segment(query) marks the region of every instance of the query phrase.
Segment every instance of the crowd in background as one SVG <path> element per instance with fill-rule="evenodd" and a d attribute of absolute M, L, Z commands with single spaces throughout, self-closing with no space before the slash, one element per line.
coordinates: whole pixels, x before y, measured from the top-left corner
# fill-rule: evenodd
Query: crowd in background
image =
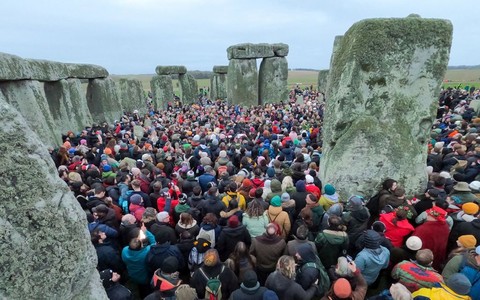
<path fill-rule="evenodd" d="M 243 107 L 203 98 L 199 104 L 183 106 L 178 101 L 161 111 L 150 109 L 147 114 L 127 113 L 112 124 L 93 124 L 77 134 L 70 131 L 64 136 L 64 144 L 51 152 L 60 176 L 70 187 L 87 216 L 91 240 L 97 252 L 100 276 L 110 299 L 449 299 L 480 299 L 480 221 L 479 217 L 480 178 L 480 120 L 476 106 L 478 91 L 442 90 L 437 117 L 431 132 L 428 160 L 429 186 L 414 197 L 406 197 L 405 188 L 394 178 L 378 178 L 382 188 L 374 195 L 354 195 L 342 200 L 331 183 L 323 182 L 319 174 L 322 146 L 323 95 L 312 90 L 295 90 L 289 102 L 250 107 Z"/>

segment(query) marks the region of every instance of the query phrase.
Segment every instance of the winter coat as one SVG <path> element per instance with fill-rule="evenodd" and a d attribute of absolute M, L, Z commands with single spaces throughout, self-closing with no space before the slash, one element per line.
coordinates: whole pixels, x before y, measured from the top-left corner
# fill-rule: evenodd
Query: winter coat
<path fill-rule="evenodd" d="M 321 228 L 321 225 L 325 212 L 321 206 L 320 205 L 316 205 L 318 206 L 311 207 L 312 215 L 312 219 L 313 225 L 309 229 L 315 237 L 316 235 L 320 230 Z"/>
<path fill-rule="evenodd" d="M 336 265 L 338 257 L 345 255 L 348 249 L 349 243 L 348 235 L 343 231 L 336 231 L 327 229 L 317 235 L 315 242 L 319 255 L 321 261 L 326 268 L 328 268 L 333 265 Z"/>
<path fill-rule="evenodd" d="M 456 273 L 462 273 L 468 278 L 472 285 L 469 295 L 474 299 L 480 299 L 480 265 L 477 264 L 476 259 L 477 253 L 476 255 L 475 249 L 471 249 L 460 255 L 453 257 L 447 264 L 444 269 L 442 273 L 445 281 L 447 281 L 449 277 Z"/>
<path fill-rule="evenodd" d="M 396 216 L 394 211 L 390 213 L 380 215 L 380 221 L 385 224 L 386 229 L 385 232 L 385 236 L 390 239 L 394 247 L 399 247 L 403 245 L 406 236 L 407 236 L 415 230 L 414 228 L 407 219 L 397 221 L 395 225 L 393 222 Z"/>
<path fill-rule="evenodd" d="M 176 243 L 177 239 L 175 231 L 168 223 L 161 222 L 157 222 L 151 226 L 150 229 L 151 233 L 155 236 L 156 236 L 161 233 L 161 234 L 165 234 L 169 236 L 169 241 L 172 245 Z"/>
<path fill-rule="evenodd" d="M 129 277 L 133 282 L 140 284 L 149 284 L 150 280 L 148 267 L 146 261 L 147 254 L 149 253 L 151 247 L 150 245 L 137 250 L 133 250 L 129 248 L 129 246 L 124 247 L 122 251 L 122 259 L 126 266 Z"/>
<path fill-rule="evenodd" d="M 202 223 L 200 225 L 200 230 L 198 236 L 199 236 L 203 234 L 207 234 L 210 238 L 211 244 L 211 248 L 215 248 L 215 247 L 220 235 L 223 228 L 219 225 L 215 225 Z"/>
<path fill-rule="evenodd" d="M 352 285 L 352 291 L 351 296 L 347 299 L 354 300 L 360 300 L 365 299 L 365 298 L 367 291 L 368 286 L 366 281 L 364 277 L 361 273 L 359 269 L 357 268 L 356 272 L 354 273 L 354 277 L 352 281 L 356 282 L 355 289 Z M 333 294 L 333 286 L 336 282 L 333 282 L 330 290 L 326 295 L 321 298 L 321 300 L 328 300 L 332 299 Z"/>
<path fill-rule="evenodd" d="M 356 255 L 355 262 L 356 266 L 360 269 L 368 285 L 369 285 L 375 282 L 381 270 L 386 268 L 388 266 L 390 254 L 388 250 L 381 246 L 379 248 L 375 249 L 364 248 L 361 252 Z"/>
<path fill-rule="evenodd" d="M 130 214 L 132 214 L 134 215 L 137 222 L 140 223 L 142 219 L 143 214 L 145 211 L 145 207 L 142 205 L 138 205 L 130 203 L 129 208 Z"/>
<path fill-rule="evenodd" d="M 109 243 L 100 243 L 94 245 L 97 254 L 98 262 L 97 266 L 97 270 L 102 271 L 106 269 L 111 269 L 115 272 L 120 273 L 125 269 L 125 267 L 119 254 L 117 250 Z"/>
<path fill-rule="evenodd" d="M 261 235 L 265 232 L 265 227 L 269 224 L 269 220 L 267 216 L 267 212 L 265 211 L 261 216 L 257 217 L 251 217 L 246 213 L 243 214 L 242 224 L 245 225 L 251 237 L 254 238 Z"/>
<path fill-rule="evenodd" d="M 263 300 L 265 292 L 269 290 L 268 289 L 259 285 L 256 286 L 252 288 L 248 288 L 243 285 L 243 283 L 242 282 L 239 289 L 235 290 L 231 295 L 229 299 L 232 300 Z"/>
<path fill-rule="evenodd" d="M 419 237 L 422 241 L 422 249 L 429 249 L 433 252 L 434 260 L 432 265 L 435 270 L 441 270 L 441 267 L 444 262 L 446 258 L 447 245 L 449 233 L 449 228 L 446 222 L 434 221 L 428 221 L 423 224 L 417 227 L 413 235 Z"/>
<path fill-rule="evenodd" d="M 462 222 L 455 225 L 452 229 L 449 235 L 448 242 L 449 240 L 449 249 L 453 249 L 453 248 L 457 247 L 456 240 L 457 242 L 458 237 L 462 236 L 463 235 L 472 235 L 476 237 L 477 243 L 477 245 L 480 240 L 480 219 L 476 219 L 470 222 Z"/>
<path fill-rule="evenodd" d="M 440 287 L 427 288 L 423 288 L 413 293 L 412 294 L 413 299 L 424 300 L 444 300 L 442 299 L 448 300 L 469 300 L 473 299 L 466 295 L 460 295 L 456 293 L 445 285 L 440 283 Z"/>
<path fill-rule="evenodd" d="M 339 202 L 339 197 L 337 193 L 332 194 L 334 195 L 328 195 L 324 194 L 320 197 L 319 202 L 319 203 L 323 208 L 326 211 L 334 204 Z"/>
<path fill-rule="evenodd" d="M 217 180 L 216 180 L 215 176 L 212 175 L 207 173 L 205 173 L 198 177 L 198 182 L 202 189 L 202 192 L 205 193 L 208 189 L 208 184 L 209 182 L 213 182 L 216 184 L 217 184 Z"/>
<path fill-rule="evenodd" d="M 478 198 L 471 192 L 465 191 L 455 191 L 455 190 L 450 194 L 450 198 L 454 201 L 456 205 L 461 205 L 465 203 L 472 202 L 474 202 L 478 204 L 480 202 Z"/>
<path fill-rule="evenodd" d="M 303 289 L 301 285 L 296 282 L 292 279 L 288 278 L 282 274 L 277 270 L 270 274 L 266 280 L 265 287 L 275 292 L 279 298 L 279 300 L 308 300 L 313 298 L 317 291 L 317 287 L 313 286 L 310 287 L 306 290 Z"/>
<path fill-rule="evenodd" d="M 228 191 L 224 197 L 223 196 L 222 201 L 227 208 L 229 205 L 229 203 L 234 197 L 238 203 L 238 207 L 243 210 L 245 210 L 247 207 L 245 198 L 241 193 L 237 192 L 232 192 Z"/>
<path fill-rule="evenodd" d="M 349 237 L 350 247 L 355 248 L 351 246 L 353 246 L 358 238 L 367 228 L 368 221 L 370 216 L 370 214 L 367 208 L 365 206 L 360 210 L 347 212 L 343 214 L 342 219 L 347 227 L 347 233 Z"/>
<path fill-rule="evenodd" d="M 265 199 L 266 202 L 270 203 L 270 201 L 273 197 L 277 196 L 281 196 L 282 192 L 281 182 L 279 180 L 273 179 L 271 182 L 270 187 L 272 192 L 267 195 Z"/>
<path fill-rule="evenodd" d="M 200 186 L 197 180 L 193 178 L 189 179 L 183 181 L 182 188 L 182 193 L 184 193 L 189 197 L 191 197 L 193 194 L 193 190 L 195 186 Z"/>
<path fill-rule="evenodd" d="M 168 242 L 151 246 L 150 250 L 146 257 L 146 261 L 148 265 L 150 274 L 149 272 L 150 278 L 157 269 L 161 268 L 163 261 L 168 257 L 172 256 L 176 258 L 178 262 L 178 266 L 179 270 L 185 267 L 185 262 L 184 257 L 176 245 L 172 245 Z"/>
<path fill-rule="evenodd" d="M 245 226 L 240 224 L 240 225 L 234 228 L 228 227 L 224 227 L 221 232 L 216 247 L 222 261 L 225 261 L 228 257 L 234 250 L 238 242 L 244 242 L 249 248 L 251 244 L 251 238 L 249 233 Z"/>
<path fill-rule="evenodd" d="M 194 237 L 198 235 L 200 229 L 198 225 L 196 220 L 193 220 L 193 223 L 188 225 L 178 222 L 175 227 L 175 231 L 177 235 L 178 236 L 179 236 L 185 231 L 187 231 Z"/>
<path fill-rule="evenodd" d="M 306 205 L 306 197 L 308 193 L 305 188 L 305 183 L 302 181 L 296 183 L 296 192 L 291 195 L 291 197 L 295 202 L 295 213 L 294 217 L 296 218 L 300 212 Z"/>
<path fill-rule="evenodd" d="M 430 267 L 425 267 L 420 265 L 414 261 L 402 261 L 396 265 L 393 269 L 391 273 L 392 278 L 396 280 L 402 284 L 411 292 L 417 291 L 421 288 L 429 288 L 433 287 L 437 282 L 443 283 L 443 276 L 434 269 Z"/>
<path fill-rule="evenodd" d="M 285 238 L 289 236 L 291 227 L 290 218 L 288 214 L 289 213 L 284 212 L 282 208 L 283 207 L 275 207 L 271 205 L 270 205 L 267 212 L 267 218 L 268 216 L 270 222 L 274 222 L 278 224 L 281 229 L 281 237 L 285 239 Z"/>
<path fill-rule="evenodd" d="M 254 255 L 257 259 L 257 268 L 264 271 L 274 271 L 278 260 L 285 250 L 286 244 L 285 240 L 275 235 L 269 236 L 266 232 L 263 235 L 255 237 L 252 241 L 250 249 L 250 254 Z"/>
<path fill-rule="evenodd" d="M 113 283 L 113 285 L 109 287 L 106 287 L 105 290 L 107 294 L 108 299 L 123 300 L 132 300 L 134 299 L 133 295 L 129 289 L 128 289 L 124 286 L 118 283 Z"/>
<path fill-rule="evenodd" d="M 201 211 L 202 216 L 204 216 L 208 213 L 213 213 L 218 218 L 220 218 L 220 213 L 221 211 L 225 211 L 227 208 L 225 204 L 216 196 L 214 196 L 208 195 L 197 208 Z"/>
<path fill-rule="evenodd" d="M 322 282 L 321 276 L 325 276 L 326 284 L 330 285 L 329 279 L 326 271 L 322 263 L 318 257 L 314 253 L 312 249 L 308 245 L 304 245 L 299 248 L 297 253 L 299 254 L 301 258 L 298 265 L 299 265 L 298 269 L 297 269 L 295 281 L 301 285 L 304 290 L 306 290 L 311 286 L 317 282 L 320 289 L 326 291 L 328 290 L 329 286 L 320 286 Z M 316 267 L 311 265 L 312 263 L 317 265 L 322 271 L 321 271 Z"/>
<path fill-rule="evenodd" d="M 191 287 L 195 288 L 199 299 L 205 298 L 205 287 L 208 280 L 203 275 L 201 271 L 202 270 L 208 278 L 214 278 L 218 276 L 221 284 L 222 299 L 227 300 L 233 292 L 239 287 L 238 280 L 236 276 L 233 271 L 223 265 L 223 264 L 219 263 L 214 266 L 208 266 L 202 265 L 201 268 L 196 270 L 192 276 L 190 282 Z"/>
<path fill-rule="evenodd" d="M 299 246 L 303 244 L 309 244 L 312 248 L 316 256 L 317 254 L 318 256 L 317 248 L 314 242 L 310 241 L 306 239 L 305 240 L 301 240 L 294 236 L 294 239 L 288 242 L 285 251 L 284 255 L 294 256 L 297 252 Z"/>

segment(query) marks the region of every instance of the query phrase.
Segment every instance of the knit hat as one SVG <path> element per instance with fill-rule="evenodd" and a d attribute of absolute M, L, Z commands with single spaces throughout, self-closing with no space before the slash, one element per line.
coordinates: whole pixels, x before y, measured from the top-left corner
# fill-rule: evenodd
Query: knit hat
<path fill-rule="evenodd" d="M 474 248 L 476 245 L 477 241 L 474 235 L 463 235 L 458 238 L 458 242 L 465 248 Z"/>
<path fill-rule="evenodd" d="M 336 296 L 341 299 L 345 299 L 349 297 L 352 293 L 352 289 L 350 284 L 348 280 L 344 278 L 338 278 L 333 285 L 333 291 L 335 295 Z"/>
<path fill-rule="evenodd" d="M 375 221 L 372 225 L 372 230 L 373 230 L 380 233 L 380 232 L 382 233 L 386 231 L 386 227 L 384 223 L 380 221 Z"/>
<path fill-rule="evenodd" d="M 176 257 L 172 256 L 168 256 L 168 257 L 164 259 L 161 265 L 161 269 L 163 273 L 167 274 L 171 274 L 177 272 L 178 270 L 178 261 Z"/>
<path fill-rule="evenodd" d="M 285 192 L 281 195 L 281 200 L 282 202 L 286 202 L 290 200 L 291 198 L 289 194 Z"/>
<path fill-rule="evenodd" d="M 159 222 L 163 222 L 169 215 L 168 212 L 163 211 L 158 213 L 157 214 L 157 219 Z"/>
<path fill-rule="evenodd" d="M 423 245 L 422 240 L 417 236 L 412 236 L 407 239 L 406 244 L 407 248 L 413 251 L 416 251 L 421 249 Z"/>
<path fill-rule="evenodd" d="M 132 194 L 130 198 L 130 202 L 131 204 L 140 205 L 142 201 L 142 196 L 139 194 Z"/>
<path fill-rule="evenodd" d="M 256 190 L 255 188 L 251 188 L 248 195 L 250 198 L 255 198 L 255 194 Z"/>
<path fill-rule="evenodd" d="M 463 274 L 459 273 L 454 274 L 448 278 L 447 282 L 447 286 L 451 289 L 456 293 L 460 295 L 466 295 L 470 292 L 471 286 L 471 284 L 468 278 Z"/>
<path fill-rule="evenodd" d="M 224 150 L 223 150 L 219 152 L 219 157 L 222 158 L 226 158 L 227 156 L 227 152 Z"/>
<path fill-rule="evenodd" d="M 228 227 L 233 228 L 234 228 L 238 227 L 239 223 L 239 219 L 238 219 L 237 215 L 232 215 L 228 220 Z"/>
<path fill-rule="evenodd" d="M 191 170 L 187 172 L 187 178 L 192 179 L 195 177 L 194 172 Z"/>
<path fill-rule="evenodd" d="M 336 190 L 332 185 L 328 184 L 326 184 L 324 188 L 325 194 L 328 195 L 334 195 L 336 191 Z"/>
<path fill-rule="evenodd" d="M 254 270 L 249 270 L 244 273 L 243 278 L 242 284 L 245 288 L 250 289 L 255 289 L 259 287 L 259 284 L 258 280 L 257 275 Z"/>
<path fill-rule="evenodd" d="M 113 271 L 110 269 L 105 269 L 98 274 L 100 274 L 100 278 L 105 289 L 113 285 L 112 277 L 113 275 Z"/>
<path fill-rule="evenodd" d="M 365 248 L 372 249 L 376 249 L 380 247 L 381 237 L 378 232 L 377 232 L 373 230 L 368 230 L 365 232 L 364 239 L 364 244 Z"/>
<path fill-rule="evenodd" d="M 270 167 L 266 170 L 268 171 L 266 172 L 268 177 L 271 178 L 275 177 L 275 172 L 274 168 Z"/>
<path fill-rule="evenodd" d="M 479 209 L 479 207 L 476 203 L 470 202 L 466 203 L 464 203 L 461 208 L 465 213 L 466 214 L 470 215 L 474 215 L 478 213 Z"/>
<path fill-rule="evenodd" d="M 106 164 L 108 165 L 104 165 L 103 167 L 103 171 L 106 172 L 110 172 L 112 170 L 110 165 Z"/>
<path fill-rule="evenodd" d="M 350 211 L 358 211 L 362 209 L 363 207 L 363 200 L 358 196 L 351 196 L 348 200 L 347 206 Z"/>
<path fill-rule="evenodd" d="M 310 175 L 306 175 L 305 177 L 306 181 L 307 184 L 312 183 L 314 182 L 314 178 Z"/>
<path fill-rule="evenodd" d="M 281 197 L 277 195 L 278 196 L 275 196 L 271 199 L 270 204 L 274 207 L 280 207 L 281 205 Z"/>
<path fill-rule="evenodd" d="M 216 249 L 210 249 L 206 251 L 204 257 L 204 265 L 207 266 L 215 266 L 219 262 L 219 258 L 218 253 Z"/>

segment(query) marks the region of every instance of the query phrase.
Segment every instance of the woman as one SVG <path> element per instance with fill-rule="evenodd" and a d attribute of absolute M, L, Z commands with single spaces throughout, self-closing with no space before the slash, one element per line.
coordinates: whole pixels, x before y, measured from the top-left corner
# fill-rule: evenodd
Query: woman
<path fill-rule="evenodd" d="M 178 238 L 183 232 L 188 231 L 191 235 L 192 236 L 197 236 L 200 230 L 196 220 L 192 217 L 192 215 L 186 212 L 180 214 L 180 218 L 178 222 L 175 227 L 175 231 Z"/>
<path fill-rule="evenodd" d="M 283 211 L 282 206 L 282 201 L 280 196 L 274 196 L 270 202 L 270 205 L 267 211 L 267 216 L 270 222 L 277 224 L 279 228 L 281 237 L 285 239 L 289 236 L 291 225 L 290 218 L 287 212 Z"/>
<path fill-rule="evenodd" d="M 280 257 L 277 263 L 276 270 L 268 276 L 265 285 L 268 289 L 273 290 L 277 295 L 280 300 L 306 300 L 311 299 L 316 294 L 318 287 L 314 284 L 305 291 L 299 284 L 295 282 L 296 268 L 296 264 L 293 257 L 284 255 Z"/>
<path fill-rule="evenodd" d="M 408 220 L 409 214 L 412 214 L 409 207 L 404 206 L 400 206 L 394 211 L 380 215 L 380 221 L 384 224 L 386 229 L 384 233 L 385 237 L 389 239 L 394 247 L 400 247 L 404 244 L 405 238 L 411 234 L 415 230 Z"/>
<path fill-rule="evenodd" d="M 246 211 L 243 215 L 242 223 L 243 222 L 250 234 L 251 238 L 262 235 L 265 231 L 265 227 L 269 222 L 267 215 L 262 205 L 259 201 L 253 200 L 248 207 Z"/>
<path fill-rule="evenodd" d="M 229 258 L 225 261 L 225 265 L 233 271 L 237 276 L 240 282 L 244 280 L 243 275 L 249 270 L 255 271 L 256 261 L 255 256 L 249 254 L 249 249 L 244 242 L 240 241 L 236 245 L 233 252 L 230 254 Z"/>
<path fill-rule="evenodd" d="M 349 245 L 349 241 L 348 236 L 346 232 L 346 227 L 343 223 L 340 217 L 333 215 L 328 218 L 329 227 L 318 234 L 315 241 L 317 248 L 318 255 L 323 265 L 327 268 L 331 266 L 336 264 L 339 256 L 345 255 Z"/>
<path fill-rule="evenodd" d="M 207 213 L 203 219 L 201 224 L 200 226 L 200 230 L 198 236 L 207 234 L 210 238 L 211 244 L 211 248 L 214 248 L 222 229 L 218 224 L 218 220 L 216 216 L 212 213 Z"/>
<path fill-rule="evenodd" d="M 370 214 L 370 220 L 368 226 L 371 226 L 372 223 L 377 220 L 381 212 L 385 206 L 387 202 L 388 197 L 392 195 L 397 186 L 397 181 L 393 179 L 387 178 L 382 184 L 382 189 L 374 196 L 367 202 L 366 206 L 369 210 Z"/>
<path fill-rule="evenodd" d="M 286 192 L 287 193 L 291 196 L 292 194 L 296 192 L 296 189 L 293 183 L 293 180 L 291 176 L 285 176 L 282 181 L 281 188 L 282 186 L 282 192 Z"/>

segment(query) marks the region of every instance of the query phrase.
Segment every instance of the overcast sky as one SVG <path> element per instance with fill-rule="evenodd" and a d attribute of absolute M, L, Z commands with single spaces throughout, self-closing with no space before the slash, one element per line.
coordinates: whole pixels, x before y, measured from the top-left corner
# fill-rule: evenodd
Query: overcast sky
<path fill-rule="evenodd" d="M 415 12 L 423 17 L 451 19 L 454 28 L 453 41 L 449 65 L 480 65 L 478 10 L 478 1 L 410 0 L 279 0 L 71 0 L 3 0 L 0 6 L 0 51 L 28 58 L 46 59 L 67 62 L 91 63 L 103 66 L 112 74 L 153 74 L 157 65 L 184 65 L 190 70 L 211 70 L 214 65 L 228 64 L 226 50 L 228 46 L 239 43 L 282 42 L 290 45 L 288 58 L 289 68 L 302 68 L 323 69 L 328 68 L 334 37 L 345 33 L 352 24 L 362 19 L 382 17 L 403 17 Z"/>

